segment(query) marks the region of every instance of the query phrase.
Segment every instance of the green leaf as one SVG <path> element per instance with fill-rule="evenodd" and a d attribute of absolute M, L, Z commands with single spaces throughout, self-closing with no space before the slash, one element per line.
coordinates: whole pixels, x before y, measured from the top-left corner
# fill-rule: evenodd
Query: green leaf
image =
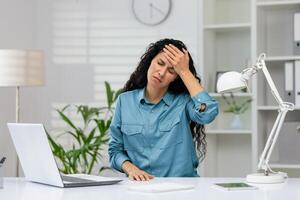
<path fill-rule="evenodd" d="M 86 143 L 91 143 L 92 139 L 94 139 L 94 137 L 96 132 L 96 128 L 97 127 L 93 128 L 91 132 L 89 134 L 86 140 Z"/>
<path fill-rule="evenodd" d="M 63 112 L 72 105 L 67 105 L 65 106 L 59 111 Z"/>
<path fill-rule="evenodd" d="M 107 98 L 107 102 L 108 108 L 111 108 L 111 106 L 113 102 L 113 96 L 114 92 L 112 91 L 109 83 L 105 81 L 106 94 Z"/>
<path fill-rule="evenodd" d="M 78 135 L 70 131 L 66 131 L 65 133 L 69 134 L 75 138 L 77 142 L 78 141 L 80 144 L 80 139 Z"/>
<path fill-rule="evenodd" d="M 77 128 L 76 127 L 71 121 L 62 111 L 58 110 L 56 111 L 58 112 L 60 116 L 63 120 L 65 122 L 74 129 L 76 130 Z"/>
<path fill-rule="evenodd" d="M 105 170 L 113 170 L 109 167 L 101 167 L 98 172 L 98 174 L 99 174 Z"/>
<path fill-rule="evenodd" d="M 90 120 L 99 115 L 100 111 L 101 108 L 95 107 L 93 107 L 89 108 L 88 106 L 84 105 L 79 105 L 81 106 L 77 106 L 77 113 L 79 113 L 82 117 L 84 121 L 85 126 L 87 126 L 89 124 Z"/>

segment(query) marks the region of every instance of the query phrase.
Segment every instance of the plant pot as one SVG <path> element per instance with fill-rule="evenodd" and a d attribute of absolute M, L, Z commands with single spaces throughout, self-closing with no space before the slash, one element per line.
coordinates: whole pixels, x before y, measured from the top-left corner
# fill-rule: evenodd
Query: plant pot
<path fill-rule="evenodd" d="M 239 114 L 233 114 L 232 117 L 231 123 L 230 125 L 232 129 L 241 129 L 243 128 L 243 124 L 241 119 L 241 115 Z"/>

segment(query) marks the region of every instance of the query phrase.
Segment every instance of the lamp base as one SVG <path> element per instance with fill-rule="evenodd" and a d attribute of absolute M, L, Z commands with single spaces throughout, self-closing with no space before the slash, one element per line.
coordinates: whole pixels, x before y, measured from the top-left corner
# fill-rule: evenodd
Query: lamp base
<path fill-rule="evenodd" d="M 271 173 L 267 176 L 263 173 L 254 173 L 256 174 L 251 174 L 247 175 L 247 179 L 246 177 L 247 182 L 251 183 L 264 184 L 270 184 L 283 183 L 287 177 L 287 174 L 285 173 L 275 173 L 277 174 Z"/>

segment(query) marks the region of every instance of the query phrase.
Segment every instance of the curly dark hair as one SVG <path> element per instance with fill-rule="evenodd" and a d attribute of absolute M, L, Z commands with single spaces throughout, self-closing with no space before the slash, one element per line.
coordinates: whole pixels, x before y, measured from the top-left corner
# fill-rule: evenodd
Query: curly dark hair
<path fill-rule="evenodd" d="M 123 92 L 139 89 L 146 87 L 147 83 L 147 73 L 150 66 L 151 62 L 156 55 L 160 53 L 167 44 L 172 44 L 182 51 L 182 49 L 187 49 L 184 43 L 178 40 L 170 39 L 163 39 L 153 43 L 151 43 L 144 54 L 142 55 L 139 63 L 135 71 L 131 74 L 130 78 L 126 83 L 123 89 Z M 197 152 L 198 157 L 201 162 L 204 159 L 206 154 L 206 137 L 204 125 L 191 121 L 190 127 Z M 171 82 L 167 90 L 175 94 L 185 93 L 189 94 L 188 90 L 183 82 L 180 78 L 176 78 L 173 82 Z M 189 69 L 199 82 L 201 84 L 201 79 L 197 75 L 191 55 L 189 53 Z"/>

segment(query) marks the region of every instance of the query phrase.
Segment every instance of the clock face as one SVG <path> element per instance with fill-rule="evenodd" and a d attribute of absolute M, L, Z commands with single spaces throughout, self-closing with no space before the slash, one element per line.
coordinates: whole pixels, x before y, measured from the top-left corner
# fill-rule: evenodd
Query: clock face
<path fill-rule="evenodd" d="M 171 0 L 132 0 L 132 10 L 136 19 L 140 22 L 146 25 L 156 25 L 161 23 L 167 19 L 171 10 Z"/>

